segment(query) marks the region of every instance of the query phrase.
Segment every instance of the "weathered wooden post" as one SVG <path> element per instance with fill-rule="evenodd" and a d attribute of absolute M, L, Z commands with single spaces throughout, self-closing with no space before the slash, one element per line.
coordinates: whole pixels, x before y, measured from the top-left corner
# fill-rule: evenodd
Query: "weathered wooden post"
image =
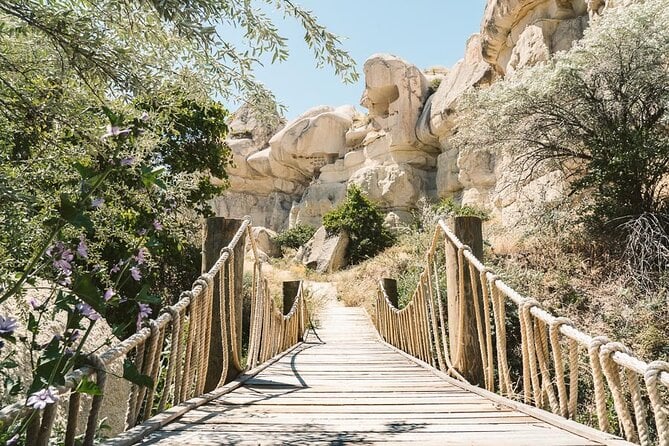
<path fill-rule="evenodd" d="M 297 297 L 301 281 L 283 281 L 283 314 L 286 315 L 289 313 Z"/>
<path fill-rule="evenodd" d="M 479 344 L 476 318 L 474 306 L 474 296 L 482 296 L 480 290 L 476 295 L 472 289 L 468 264 L 465 259 L 464 266 L 464 295 L 460 296 L 459 267 L 458 250 L 452 244 L 446 242 L 447 285 L 449 340 L 449 346 L 454 366 L 471 384 L 484 386 L 484 373 Z M 476 257 L 482 260 L 483 252 L 482 221 L 479 217 L 460 216 L 454 218 L 451 223 L 455 234 L 462 243 L 469 246 Z M 465 300 L 463 331 L 459 332 L 461 314 L 460 309 L 461 299 Z M 479 308 L 483 309 L 483 304 L 480 299 Z"/>
<path fill-rule="evenodd" d="M 390 278 L 383 278 L 382 280 L 383 286 L 386 292 L 387 297 L 395 308 L 398 308 L 399 304 L 399 298 L 397 284 L 397 280 Z"/>
<path fill-rule="evenodd" d="M 234 264 L 233 285 L 229 288 L 229 271 L 225 263 L 218 274 L 223 274 L 225 285 L 221 291 L 219 276 L 214 277 L 214 296 L 212 310 L 211 341 L 209 356 L 209 365 L 205 387 L 205 391 L 211 391 L 218 385 L 224 367 L 223 360 L 221 326 L 221 317 L 227 317 L 231 299 L 234 303 L 235 312 L 234 317 L 236 328 L 237 345 L 241 351 L 242 340 L 243 272 L 245 241 L 247 234 L 243 234 L 233 251 L 234 255 L 233 264 Z M 218 217 L 210 217 L 206 221 L 203 245 L 202 271 L 206 273 L 216 262 L 220 258 L 221 250 L 228 245 L 241 227 L 243 220 Z M 225 381 L 227 382 L 235 378 L 243 370 L 238 370 L 230 363 Z M 223 348 L 227 349 L 228 357 L 232 357 L 233 352 L 231 339 L 228 335 L 228 342 Z M 220 308 L 220 296 L 223 292 L 225 309 Z"/>

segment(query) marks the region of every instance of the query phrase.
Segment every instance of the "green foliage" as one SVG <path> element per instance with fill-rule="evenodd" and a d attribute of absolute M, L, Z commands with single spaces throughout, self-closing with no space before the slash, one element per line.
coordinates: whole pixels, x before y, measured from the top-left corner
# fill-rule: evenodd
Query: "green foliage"
<path fill-rule="evenodd" d="M 489 211 L 468 205 L 462 205 L 454 201 L 453 198 L 447 198 L 440 201 L 435 210 L 439 214 L 445 213 L 451 216 L 477 217 L 484 221 L 486 221 L 490 219 Z"/>
<path fill-rule="evenodd" d="M 329 234 L 337 234 L 344 231 L 349 235 L 350 240 L 347 252 L 347 257 L 350 264 L 356 264 L 375 255 L 384 249 L 391 246 L 395 242 L 395 237 L 384 225 L 383 215 L 377 206 L 366 197 L 358 186 L 352 184 L 347 191 L 346 200 L 337 207 L 324 215 L 323 224 Z"/>
<path fill-rule="evenodd" d="M 669 196 L 665 180 L 669 172 L 669 71 L 666 64 L 669 51 L 669 14 L 664 1 L 653 0 L 607 12 L 587 30 L 583 39 L 569 52 L 556 55 L 553 62 L 520 72 L 474 95 L 467 108 L 469 126 L 459 135 L 461 145 L 468 148 L 492 147 L 497 150 L 510 150 L 518 156 L 515 165 L 522 169 L 522 180 L 533 179 L 538 171 L 561 169 L 570 181 L 574 192 L 583 192 L 585 206 L 580 213 L 589 216 L 596 229 L 611 223 L 617 226 L 628 219 L 647 213 L 669 213 Z"/>
<path fill-rule="evenodd" d="M 275 237 L 274 240 L 281 248 L 291 248 L 296 249 L 302 246 L 312 238 L 317 229 L 312 226 L 302 224 L 298 224 L 282 232 Z"/>

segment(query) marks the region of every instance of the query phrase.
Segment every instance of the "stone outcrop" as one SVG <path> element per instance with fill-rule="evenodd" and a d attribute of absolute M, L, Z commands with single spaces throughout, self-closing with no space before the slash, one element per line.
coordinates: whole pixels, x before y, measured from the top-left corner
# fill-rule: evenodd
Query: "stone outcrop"
<path fill-rule="evenodd" d="M 235 217 L 252 216 L 254 223 L 276 230 L 299 223 L 320 226 L 323 215 L 343 200 L 348 185 L 356 184 L 387 213 L 387 224 L 393 227 L 410 222 L 420 200 L 453 197 L 463 203 L 485 207 L 503 219 L 517 214 L 525 197 L 537 197 L 547 190 L 552 197 L 560 182 L 553 177 L 525 185 L 512 184 L 507 161 L 484 149 L 462 152 L 451 141 L 462 121 L 457 112 L 463 96 L 472 89 L 485 88 L 499 79 L 530 66 L 548 61 L 556 52 L 569 50 L 582 35 L 590 22 L 611 7 L 625 5 L 636 0 L 488 0 L 480 32 L 467 41 L 463 58 L 450 68 L 435 66 L 422 71 L 410 62 L 389 54 L 374 54 L 364 64 L 365 88 L 360 102 L 368 114 L 359 113 L 353 106 L 333 107 L 321 106 L 310 109 L 280 129 L 260 129 L 247 110 L 235 114 L 228 143 L 233 152 L 235 167 L 229 170 L 231 190 L 213 203 L 218 215 Z"/>
<path fill-rule="evenodd" d="M 570 48 L 573 41 L 581 37 L 590 17 L 603 12 L 603 1 L 581 0 L 491 0 L 487 3 L 481 28 L 482 40 L 481 44 L 483 58 L 501 75 L 507 74 L 526 66 L 547 60 L 553 53 Z"/>
<path fill-rule="evenodd" d="M 334 236 L 328 236 L 326 229 L 322 225 L 314 235 L 298 252 L 297 259 L 309 268 L 321 273 L 328 273 L 336 271 L 346 266 L 346 252 L 349 242 L 349 236 L 344 232 Z"/>
<path fill-rule="evenodd" d="M 474 34 L 467 42 L 464 58 L 457 63 L 441 82 L 433 96 L 429 107 L 426 107 L 419 123 L 417 131 L 424 141 L 436 140 L 442 148 L 446 145 L 446 140 L 453 132 L 455 125 L 455 112 L 458 99 L 470 88 L 478 88 L 491 84 L 494 79 L 494 72 L 492 68 L 483 58 L 481 52 L 481 40 L 479 34 Z"/>
<path fill-rule="evenodd" d="M 277 236 L 276 232 L 264 227 L 256 226 L 253 227 L 251 232 L 257 249 L 263 253 L 270 257 L 281 257 L 281 247 L 273 240 Z"/>

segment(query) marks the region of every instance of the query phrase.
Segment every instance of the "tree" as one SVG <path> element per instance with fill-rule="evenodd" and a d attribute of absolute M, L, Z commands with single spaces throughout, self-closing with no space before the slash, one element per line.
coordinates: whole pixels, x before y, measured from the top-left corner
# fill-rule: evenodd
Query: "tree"
<path fill-rule="evenodd" d="M 355 185 L 350 185 L 344 202 L 323 216 L 323 224 L 329 235 L 337 234 L 343 231 L 347 233 L 350 239 L 346 255 L 350 264 L 356 264 L 374 256 L 394 243 L 395 237 L 384 225 L 384 218 L 378 207 L 367 198 L 359 187 Z"/>
<path fill-rule="evenodd" d="M 530 177 L 540 168 L 561 169 L 567 174 L 574 192 L 585 192 L 592 197 L 584 211 L 597 228 L 614 223 L 614 227 L 647 213 L 662 214 L 669 212 L 669 194 L 667 188 L 669 164 L 669 14 L 663 1 L 650 1 L 610 11 L 592 24 L 581 41 L 569 52 L 556 55 L 554 60 L 544 65 L 525 70 L 470 97 L 468 111 L 476 116 L 475 124 L 463 129 L 459 142 L 466 147 L 484 145 L 514 153 L 525 177 Z"/>
<path fill-rule="evenodd" d="M 100 346 L 85 342 L 97 320 L 104 317 L 121 339 L 130 335 L 165 302 L 178 298 L 174 291 L 188 289 L 199 272 L 199 220 L 210 212 L 208 201 L 222 190 L 231 153 L 224 143 L 227 111 L 213 97 L 246 97 L 266 119 L 279 119 L 272 94 L 253 79 L 252 68 L 267 56 L 280 61 L 288 56 L 286 42 L 263 10 L 274 8 L 301 23 L 318 64 L 329 64 L 347 80 L 357 77 L 352 60 L 340 49 L 338 38 L 319 25 L 311 14 L 288 0 L 253 3 L 245 0 L 218 2 L 208 0 L 119 2 L 107 0 L 96 2 L 0 1 L 0 241 L 0 303 L 25 297 L 26 289 L 45 288 L 43 298 L 30 300 L 25 339 L 13 335 L 21 322 L 0 314 L 0 394 L 2 404 L 47 390 Z M 34 378 L 23 386 L 15 381 L 9 342 L 29 351 Z M 68 327 L 45 345 L 35 343 L 45 322 L 60 314 L 66 316 Z M 18 420 L 17 425 L 0 427 L 0 442 L 25 431 L 26 420 Z M 221 37 L 236 28 L 243 36 L 241 49 Z"/>

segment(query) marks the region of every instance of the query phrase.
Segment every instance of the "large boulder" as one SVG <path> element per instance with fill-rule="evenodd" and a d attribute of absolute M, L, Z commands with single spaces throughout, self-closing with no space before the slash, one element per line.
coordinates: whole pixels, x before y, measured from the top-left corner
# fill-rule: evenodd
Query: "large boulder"
<path fill-rule="evenodd" d="M 344 106 L 336 109 L 331 107 L 318 107 L 307 112 L 291 122 L 270 139 L 269 163 L 273 174 L 281 178 L 304 183 L 317 176 L 321 167 L 343 157 L 347 150 L 346 134 L 353 124 L 353 119 L 356 113 L 354 108 L 350 106 Z"/>
<path fill-rule="evenodd" d="M 321 273 L 328 273 L 336 271 L 347 265 L 346 253 L 349 242 L 349 238 L 347 234 L 343 232 L 335 236 L 328 236 L 325 227 L 321 226 L 310 240 L 298 252 L 297 257 L 307 267 Z"/>
<path fill-rule="evenodd" d="M 419 169 L 407 164 L 384 164 L 366 166 L 355 172 L 348 182 L 357 185 L 366 193 L 371 200 L 377 203 L 385 210 L 405 211 L 414 210 L 419 199 L 429 193 L 430 186 L 434 181 L 434 172 Z"/>
<path fill-rule="evenodd" d="M 279 245 L 274 240 L 278 233 L 267 228 L 257 226 L 252 228 L 251 232 L 257 249 L 268 255 L 270 257 L 280 257 L 282 253 Z"/>
<path fill-rule="evenodd" d="M 212 208 L 216 215 L 221 217 L 242 219 L 246 216 L 250 216 L 254 225 L 266 227 L 278 231 L 288 227 L 290 210 L 294 200 L 299 199 L 293 195 L 277 192 L 272 192 L 268 194 L 257 194 L 253 193 L 253 189 L 248 189 L 248 192 L 227 191 L 221 196 L 216 198 L 211 201 Z"/>
<path fill-rule="evenodd" d="M 426 100 L 429 94 L 429 84 L 425 75 L 415 66 L 395 56 L 387 54 L 374 54 L 364 63 L 365 89 L 360 104 L 369 110 L 369 116 L 376 130 L 388 136 L 388 147 L 390 152 L 409 152 L 404 157 L 408 160 L 413 160 L 412 152 L 426 151 L 430 153 L 437 153 L 436 149 L 423 144 L 417 137 L 415 128 Z"/>

